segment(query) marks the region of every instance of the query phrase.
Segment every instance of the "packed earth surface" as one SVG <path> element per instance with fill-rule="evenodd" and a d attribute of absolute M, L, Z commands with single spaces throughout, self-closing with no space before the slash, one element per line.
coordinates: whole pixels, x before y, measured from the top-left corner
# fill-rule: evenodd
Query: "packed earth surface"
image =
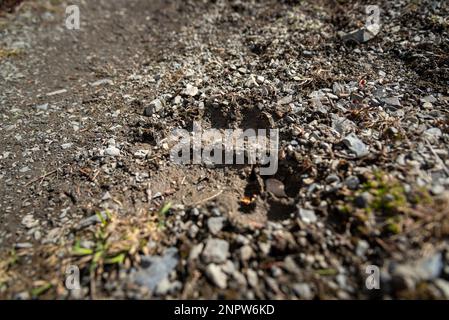
<path fill-rule="evenodd" d="M 449 299 L 449 2 L 441 0 L 356 1 L 270 0 L 146 0 L 0 1 L 0 297 L 10 299 L 200 299 Z M 212 128 L 221 133 L 228 129 L 279 129 L 278 168 L 273 175 L 262 175 L 263 163 L 225 164 L 214 163 L 180 164 L 173 160 L 171 134 L 176 128 L 191 132 L 200 125 L 200 133 Z M 67 28 L 68 5 L 79 5 L 80 29 Z"/>

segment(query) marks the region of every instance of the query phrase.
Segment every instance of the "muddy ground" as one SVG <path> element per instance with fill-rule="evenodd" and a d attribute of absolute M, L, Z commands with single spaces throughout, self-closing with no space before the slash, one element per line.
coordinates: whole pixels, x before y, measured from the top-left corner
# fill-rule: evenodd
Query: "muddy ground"
<path fill-rule="evenodd" d="M 449 95 L 449 7 L 445 1 L 214 1 L 103 0 L 97 1 L 71 1 L 81 9 L 81 30 L 69 30 L 65 27 L 66 1 L 1 2 L 0 25 L 0 297 L 11 299 L 194 298 L 296 299 L 449 298 L 449 195 L 448 115 Z M 193 122 L 201 123 L 203 129 L 279 129 L 278 170 L 274 175 L 262 176 L 260 165 L 178 165 L 170 159 L 170 133 L 175 129 L 193 130 Z M 380 31 L 366 34 L 367 4 L 380 7 Z M 66 279 L 79 271 L 80 288 L 72 288 Z M 370 37 L 359 42 L 348 36 L 355 29 Z"/>

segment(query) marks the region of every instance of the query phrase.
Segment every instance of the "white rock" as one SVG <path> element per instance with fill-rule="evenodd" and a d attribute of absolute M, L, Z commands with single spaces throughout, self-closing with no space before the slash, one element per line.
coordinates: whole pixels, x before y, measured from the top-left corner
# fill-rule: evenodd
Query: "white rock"
<path fill-rule="evenodd" d="M 222 229 L 224 225 L 225 219 L 226 218 L 220 217 L 212 217 L 208 219 L 207 224 L 210 232 L 214 235 L 218 234 Z"/>
<path fill-rule="evenodd" d="M 379 33 L 380 29 L 380 25 L 376 23 L 372 23 L 374 24 L 371 24 L 367 26 L 366 27 L 367 31 L 368 31 L 374 35 L 377 35 Z"/>
<path fill-rule="evenodd" d="M 145 159 L 149 153 L 151 151 L 147 150 L 139 150 L 134 153 L 134 155 L 135 157 L 141 159 Z"/>
<path fill-rule="evenodd" d="M 198 259 L 204 247 L 204 245 L 205 244 L 201 243 L 195 246 L 190 250 L 189 257 L 189 261 L 192 261 Z"/>
<path fill-rule="evenodd" d="M 301 220 L 307 224 L 313 223 L 317 222 L 317 218 L 314 211 L 301 208 L 300 208 L 298 212 L 301 219 Z"/>
<path fill-rule="evenodd" d="M 48 103 L 44 103 L 46 104 L 38 105 L 37 104 L 36 109 L 42 111 L 47 111 L 48 109 L 49 104 Z"/>
<path fill-rule="evenodd" d="M 24 217 L 21 222 L 26 228 L 30 229 L 36 227 L 39 223 L 39 221 L 35 219 L 34 219 L 33 215 L 29 214 Z"/>
<path fill-rule="evenodd" d="M 116 142 L 114 138 L 110 138 L 107 143 L 108 147 L 111 147 L 116 146 Z"/>
<path fill-rule="evenodd" d="M 120 156 L 120 151 L 117 147 L 111 146 L 113 147 L 109 147 L 104 151 L 105 155 L 109 156 L 114 157 Z"/>
<path fill-rule="evenodd" d="M 296 283 L 298 284 L 294 284 L 293 287 L 292 287 L 295 292 L 301 299 L 305 299 L 308 300 L 313 298 L 313 294 L 311 289 L 309 285 L 305 283 Z"/>
<path fill-rule="evenodd" d="M 367 147 L 353 132 L 345 137 L 343 141 L 350 150 L 358 157 L 362 157 L 368 154 L 369 154 L 369 152 Z"/>
<path fill-rule="evenodd" d="M 206 273 L 207 275 L 214 284 L 221 289 L 225 289 L 227 286 L 227 275 L 222 271 L 220 267 L 215 264 L 209 264 L 206 269 Z"/>
<path fill-rule="evenodd" d="M 21 173 L 25 173 L 31 170 L 28 166 L 24 166 L 26 167 L 22 167 L 19 171 Z"/>
<path fill-rule="evenodd" d="M 430 137 L 438 138 L 442 136 L 442 132 L 441 129 L 435 127 L 433 128 L 427 129 L 424 134 Z"/>
<path fill-rule="evenodd" d="M 199 89 L 196 87 L 188 83 L 184 91 L 183 92 L 185 95 L 192 96 L 192 97 L 197 95 L 199 93 Z"/>
<path fill-rule="evenodd" d="M 256 78 L 258 83 L 262 83 L 261 84 L 265 82 L 265 78 L 262 76 L 257 76 Z"/>
<path fill-rule="evenodd" d="M 113 85 L 113 81 L 109 79 L 102 79 L 97 81 L 96 81 L 90 84 L 92 87 L 96 87 L 102 85 Z"/>
<path fill-rule="evenodd" d="M 71 143 L 65 143 L 67 144 L 62 144 L 61 147 L 63 150 L 66 150 L 72 147 L 73 144 Z"/>
<path fill-rule="evenodd" d="M 247 278 L 248 282 L 253 288 L 257 288 L 258 282 L 258 278 L 257 274 L 254 270 L 250 269 L 248 269 L 247 272 Z"/>
<path fill-rule="evenodd" d="M 243 261 L 247 261 L 251 258 L 253 254 L 253 250 L 250 245 L 244 245 L 240 250 L 240 254 L 242 262 Z"/>
<path fill-rule="evenodd" d="M 174 104 L 178 105 L 181 104 L 182 100 L 182 97 L 178 95 L 178 97 L 177 95 L 174 99 Z"/>
<path fill-rule="evenodd" d="M 229 254 L 229 244 L 227 241 L 219 239 L 210 239 L 206 241 L 206 246 L 202 254 L 203 259 L 207 263 L 222 263 L 226 261 Z"/>
<path fill-rule="evenodd" d="M 149 117 L 153 115 L 154 114 L 158 113 L 163 110 L 163 104 L 161 100 L 159 99 L 154 99 L 149 105 L 149 106 L 144 109 L 144 115 Z"/>
<path fill-rule="evenodd" d="M 293 97 L 291 95 L 280 99 L 277 103 L 279 105 L 285 105 L 291 103 L 293 101 Z"/>

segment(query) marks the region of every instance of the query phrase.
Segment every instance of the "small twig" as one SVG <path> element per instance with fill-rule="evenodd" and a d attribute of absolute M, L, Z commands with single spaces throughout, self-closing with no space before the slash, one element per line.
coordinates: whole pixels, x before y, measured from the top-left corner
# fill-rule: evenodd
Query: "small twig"
<path fill-rule="evenodd" d="M 32 184 L 33 184 L 42 179 L 42 180 L 51 175 L 55 174 L 59 169 L 59 168 L 57 169 L 52 171 L 39 177 L 35 179 L 34 179 L 25 185 L 25 187 L 27 187 Z"/>
<path fill-rule="evenodd" d="M 220 190 L 219 192 L 212 196 L 207 198 L 194 203 L 188 206 L 195 206 L 206 202 L 214 199 L 223 193 L 224 190 Z"/>

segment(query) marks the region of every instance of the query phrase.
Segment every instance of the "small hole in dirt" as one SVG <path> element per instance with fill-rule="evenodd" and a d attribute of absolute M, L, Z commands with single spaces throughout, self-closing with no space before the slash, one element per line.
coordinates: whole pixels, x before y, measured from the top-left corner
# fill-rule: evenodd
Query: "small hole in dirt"
<path fill-rule="evenodd" d="M 152 125 L 149 124 L 138 122 L 132 126 L 132 137 L 134 140 L 134 142 L 138 142 L 151 144 L 152 146 L 156 146 L 158 141 L 162 139 L 165 133 L 165 128 L 161 125 L 158 124 Z"/>
<path fill-rule="evenodd" d="M 287 196 L 291 198 L 296 198 L 298 194 L 301 187 L 301 181 L 299 169 L 296 162 L 290 161 L 285 160 L 285 161 L 280 162 L 278 166 L 278 170 L 274 177 L 264 177 L 265 182 L 268 179 L 272 178 L 276 179 L 280 181 L 284 184 L 284 189 Z"/>
<path fill-rule="evenodd" d="M 296 206 L 282 201 L 274 200 L 269 200 L 268 202 L 269 204 L 268 219 L 272 221 L 281 221 L 289 218 L 291 213 L 294 213 L 296 210 Z"/>
<path fill-rule="evenodd" d="M 235 115 L 226 110 L 225 106 L 220 105 L 216 103 L 207 103 L 205 107 L 205 118 L 209 120 L 212 128 L 219 129 L 229 129 L 232 123 L 235 119 Z"/>
<path fill-rule="evenodd" d="M 259 129 L 263 129 L 267 130 L 272 129 L 274 129 L 270 127 L 270 123 L 266 116 L 262 114 L 258 108 L 257 107 L 253 107 L 251 108 L 246 108 L 242 111 L 243 115 L 243 118 L 240 125 L 242 130 L 251 129 L 257 130 Z"/>

